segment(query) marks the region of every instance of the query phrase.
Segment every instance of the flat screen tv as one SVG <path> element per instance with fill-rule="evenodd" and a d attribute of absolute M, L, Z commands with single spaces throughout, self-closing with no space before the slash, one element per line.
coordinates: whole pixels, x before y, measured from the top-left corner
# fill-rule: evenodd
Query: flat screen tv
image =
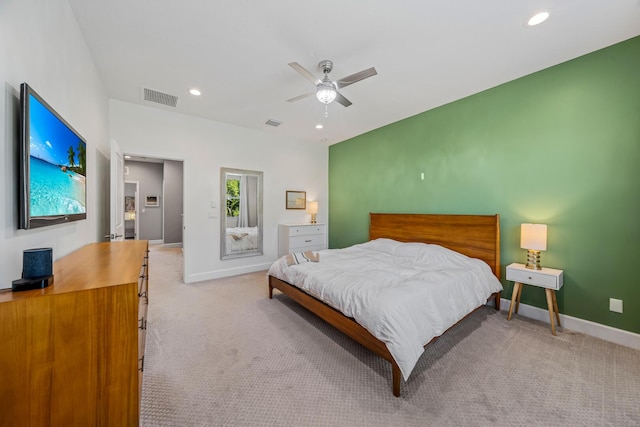
<path fill-rule="evenodd" d="M 21 116 L 20 136 L 19 188 L 19 229 L 29 229 L 86 219 L 86 140 L 81 136 L 45 101 L 26 83 L 22 83 L 20 94 Z"/>

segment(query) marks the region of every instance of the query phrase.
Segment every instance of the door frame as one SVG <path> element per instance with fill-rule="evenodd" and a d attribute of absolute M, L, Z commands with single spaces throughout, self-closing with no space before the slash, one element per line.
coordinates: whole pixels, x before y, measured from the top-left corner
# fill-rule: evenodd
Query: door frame
<path fill-rule="evenodd" d="M 119 145 L 114 138 L 110 142 L 110 223 L 109 234 L 105 235 L 105 238 L 111 241 L 119 241 L 124 240 L 124 155 Z"/>
<path fill-rule="evenodd" d="M 131 184 L 135 185 L 134 201 L 135 205 L 135 227 L 134 231 L 135 235 L 134 240 L 139 240 L 139 230 L 140 214 L 139 185 L 139 181 L 129 181 L 125 179 L 124 183 L 125 185 L 125 194 L 126 192 L 126 185 Z M 124 170 L 128 169 L 125 166 Z"/>

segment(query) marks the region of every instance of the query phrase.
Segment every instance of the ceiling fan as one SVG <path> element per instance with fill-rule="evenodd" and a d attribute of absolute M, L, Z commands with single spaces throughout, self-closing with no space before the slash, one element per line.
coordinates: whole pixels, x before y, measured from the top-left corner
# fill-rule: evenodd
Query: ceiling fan
<path fill-rule="evenodd" d="M 306 69 L 296 62 L 293 62 L 288 64 L 304 77 L 314 84 L 316 90 L 287 100 L 287 102 L 293 102 L 315 95 L 318 100 L 326 106 L 334 100 L 345 107 L 352 105 L 352 103 L 338 91 L 338 90 L 369 77 L 376 75 L 377 71 L 372 67 L 334 81 L 331 80 L 328 75 L 333 70 L 333 62 L 329 60 L 323 60 L 318 65 L 324 75 L 323 79 L 319 79 Z"/>

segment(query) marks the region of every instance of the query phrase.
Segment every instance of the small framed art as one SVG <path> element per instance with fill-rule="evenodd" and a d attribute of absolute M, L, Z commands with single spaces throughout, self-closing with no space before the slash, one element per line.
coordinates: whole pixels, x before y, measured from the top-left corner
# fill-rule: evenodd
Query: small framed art
<path fill-rule="evenodd" d="M 306 191 L 286 191 L 286 209 L 298 209 L 302 210 L 306 209 Z"/>
<path fill-rule="evenodd" d="M 159 204 L 160 196 L 156 195 L 147 195 L 145 199 L 145 207 L 159 207 Z"/>

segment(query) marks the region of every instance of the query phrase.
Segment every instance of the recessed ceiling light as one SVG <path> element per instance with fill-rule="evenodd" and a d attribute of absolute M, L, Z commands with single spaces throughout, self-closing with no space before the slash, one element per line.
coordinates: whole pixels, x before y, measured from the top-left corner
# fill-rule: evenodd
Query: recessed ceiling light
<path fill-rule="evenodd" d="M 189 90 L 190 93 L 195 96 L 200 96 L 201 94 L 200 90 L 196 89 L 197 88 L 193 88 Z"/>
<path fill-rule="evenodd" d="M 131 156 L 129 155 L 124 155 L 124 158 L 127 159 L 131 159 Z"/>
<path fill-rule="evenodd" d="M 323 125 L 322 124 L 318 124 L 314 127 L 317 129 L 322 129 L 323 127 Z"/>
<path fill-rule="evenodd" d="M 547 12 L 541 12 L 534 15 L 534 16 L 530 18 L 527 24 L 530 26 L 534 26 L 539 24 L 543 22 L 549 17 L 549 13 Z"/>

